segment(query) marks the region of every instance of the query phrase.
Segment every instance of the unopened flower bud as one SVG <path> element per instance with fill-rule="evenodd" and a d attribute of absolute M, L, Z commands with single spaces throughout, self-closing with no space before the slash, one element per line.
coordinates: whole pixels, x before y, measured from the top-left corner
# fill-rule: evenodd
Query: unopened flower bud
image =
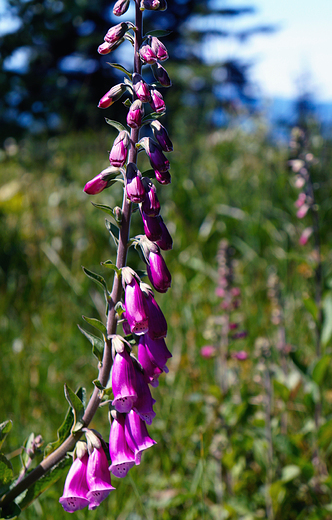
<path fill-rule="evenodd" d="M 128 198 L 133 202 L 137 203 L 141 203 L 144 199 L 146 195 L 142 180 L 141 174 L 137 167 L 134 163 L 130 163 L 127 165 L 126 176 L 126 190 Z"/>
<path fill-rule="evenodd" d="M 155 253 L 151 251 L 148 258 L 149 262 L 147 266 L 147 271 L 149 279 L 153 286 L 157 291 L 161 293 L 165 293 L 171 285 L 171 275 L 162 256 L 159 252 Z"/>
<path fill-rule="evenodd" d="M 124 82 L 114 86 L 99 100 L 98 107 L 104 109 L 109 107 L 110 106 L 119 99 L 120 99 L 126 90 L 126 86 Z"/>
<path fill-rule="evenodd" d="M 92 453 L 93 449 L 95 448 L 99 449 L 101 446 L 101 442 L 100 438 L 93 430 L 87 429 L 84 431 L 87 440 L 89 453 Z"/>
<path fill-rule="evenodd" d="M 152 68 L 153 74 L 156 80 L 164 87 L 169 87 L 173 84 L 172 83 L 168 74 L 164 67 L 162 67 L 158 62 L 154 64 L 153 63 Z"/>
<path fill-rule="evenodd" d="M 157 120 L 154 120 L 150 125 L 151 128 L 153 133 L 156 140 L 159 144 L 163 151 L 164 151 L 168 152 L 173 151 L 173 145 L 170 139 L 167 131 L 163 125 Z"/>
<path fill-rule="evenodd" d="M 158 90 L 154 89 L 150 89 L 151 98 L 150 105 L 153 111 L 160 113 L 164 112 L 166 110 L 166 106 L 162 95 Z"/>
<path fill-rule="evenodd" d="M 149 39 L 149 43 L 158 60 L 163 61 L 167 60 L 169 56 L 167 50 L 165 46 L 157 37 L 151 36 Z"/>
<path fill-rule="evenodd" d="M 159 224 L 161 228 L 162 232 L 161 238 L 160 239 L 156 241 L 157 245 L 164 251 L 171 250 L 173 246 L 173 241 L 171 236 L 166 226 L 163 221 L 162 217 L 159 216 Z"/>
<path fill-rule="evenodd" d="M 309 209 L 309 205 L 305 204 L 303 204 L 299 209 L 296 214 L 297 218 L 301 219 L 304 218 L 307 213 Z"/>
<path fill-rule="evenodd" d="M 117 137 L 114 141 L 113 146 L 109 155 L 110 164 L 116 167 L 121 167 L 125 164 L 127 157 L 128 149 L 130 142 L 130 137 L 128 132 L 123 130 L 124 131 L 120 131 Z"/>
<path fill-rule="evenodd" d="M 143 103 L 146 102 L 150 102 L 151 100 L 151 96 L 148 84 L 146 83 L 140 74 L 136 73 L 134 73 L 132 77 L 132 79 L 133 89 L 138 99 L 142 101 Z"/>
<path fill-rule="evenodd" d="M 160 224 L 159 218 L 157 217 L 151 217 L 146 215 L 142 209 L 141 210 L 141 214 L 143 222 L 144 228 L 144 232 L 146 236 L 149 240 L 153 242 L 158 240 L 161 238 L 162 234 L 162 230 Z"/>
<path fill-rule="evenodd" d="M 140 7 L 141 10 L 159 10 L 163 11 L 167 9 L 167 4 L 166 0 L 141 0 Z"/>
<path fill-rule="evenodd" d="M 146 194 L 144 199 L 142 203 L 142 209 L 147 216 L 154 217 L 158 216 L 160 211 L 160 204 L 157 196 L 156 189 L 152 182 L 146 176 L 142 180 L 145 190 Z"/>
<path fill-rule="evenodd" d="M 168 171 L 170 166 L 169 162 L 163 153 L 160 147 L 154 140 L 150 138 L 144 137 L 139 142 L 146 152 L 150 160 L 151 165 L 154 170 L 159 172 L 164 173 Z"/>
<path fill-rule="evenodd" d="M 90 195 L 98 194 L 108 187 L 110 182 L 119 175 L 120 171 L 118 168 L 111 166 L 102 171 L 102 172 L 87 183 L 84 188 L 84 192 Z"/>
<path fill-rule="evenodd" d="M 132 104 L 129 109 L 127 116 L 127 123 L 130 128 L 138 128 L 141 126 L 144 113 L 143 105 L 141 100 L 137 99 Z"/>
<path fill-rule="evenodd" d="M 309 239 L 313 232 L 313 229 L 310 227 L 304 229 L 299 239 L 299 244 L 303 246 L 306 245 Z"/>
<path fill-rule="evenodd" d="M 113 14 L 116 16 L 120 16 L 124 14 L 128 9 L 130 4 L 130 0 L 117 0 L 113 8 Z"/>
<path fill-rule="evenodd" d="M 126 22 L 122 22 L 110 28 L 107 32 L 104 38 L 105 42 L 113 44 L 114 43 L 118 42 L 125 34 L 128 30 L 129 28 L 127 23 Z"/>
<path fill-rule="evenodd" d="M 150 46 L 146 44 L 139 49 L 139 53 L 141 58 L 144 63 L 151 65 L 155 64 L 157 61 L 157 57 Z"/>
<path fill-rule="evenodd" d="M 300 192 L 297 199 L 294 204 L 297 208 L 300 208 L 305 202 L 307 197 L 305 193 L 304 192 Z"/>

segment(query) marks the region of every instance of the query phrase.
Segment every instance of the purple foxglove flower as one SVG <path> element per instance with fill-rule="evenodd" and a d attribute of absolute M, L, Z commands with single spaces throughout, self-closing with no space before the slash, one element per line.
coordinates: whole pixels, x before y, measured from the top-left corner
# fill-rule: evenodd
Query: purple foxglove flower
<path fill-rule="evenodd" d="M 112 45 L 106 42 L 104 42 L 104 43 L 98 46 L 97 52 L 102 55 L 105 55 L 111 52 L 112 48 Z"/>
<path fill-rule="evenodd" d="M 144 293 L 146 300 L 147 307 L 149 319 L 149 326 L 148 335 L 153 339 L 158 339 L 163 338 L 167 336 L 167 323 L 165 317 L 156 301 L 150 288 L 147 284 L 142 284 L 142 289 Z"/>
<path fill-rule="evenodd" d="M 155 78 L 163 87 L 169 87 L 173 84 L 172 83 L 168 74 L 164 67 L 162 67 L 158 62 L 152 65 L 152 71 Z"/>
<path fill-rule="evenodd" d="M 171 236 L 168 230 L 161 217 L 159 217 L 160 221 L 160 225 L 162 230 L 162 235 L 160 239 L 156 242 L 160 249 L 165 250 L 163 251 L 171 250 L 173 245 L 173 241 Z"/>
<path fill-rule="evenodd" d="M 125 83 L 121 83 L 112 87 L 100 100 L 98 104 L 98 107 L 104 109 L 109 107 L 110 106 L 119 99 L 120 99 L 126 90 L 127 87 L 126 87 Z"/>
<path fill-rule="evenodd" d="M 86 452 L 81 459 L 78 456 L 73 463 L 69 471 L 65 482 L 63 495 L 59 500 L 65 511 L 71 513 L 84 508 L 89 505 L 89 500 L 87 497 L 89 490 L 87 482 L 87 472 L 88 456 Z"/>
<path fill-rule="evenodd" d="M 150 105 L 153 111 L 158 113 L 162 113 L 166 110 L 166 106 L 162 95 L 158 90 L 154 89 L 150 89 L 151 98 Z"/>
<path fill-rule="evenodd" d="M 113 180 L 120 172 L 116 167 L 110 166 L 104 170 L 98 175 L 91 180 L 85 185 L 84 190 L 87 194 L 94 195 L 99 193 L 109 186 L 109 182 Z"/>
<path fill-rule="evenodd" d="M 146 382 L 156 388 L 159 384 L 159 380 L 158 382 L 159 377 L 163 372 L 163 370 L 156 366 L 152 361 L 149 355 L 147 350 L 143 344 L 139 343 L 138 348 L 138 359 L 144 371 L 144 377 Z"/>
<path fill-rule="evenodd" d="M 306 245 L 309 239 L 313 232 L 313 228 L 312 227 L 308 227 L 304 229 L 299 239 L 299 244 L 303 246 Z"/>
<path fill-rule="evenodd" d="M 114 488 L 111 483 L 110 473 L 108 467 L 108 461 L 105 453 L 102 447 L 98 448 L 94 448 L 88 459 L 87 470 L 87 482 L 89 490 L 87 497 L 90 502 L 89 507 L 90 510 L 96 509 L 100 504 L 109 494 Z"/>
<path fill-rule="evenodd" d="M 131 332 L 130 327 L 126 318 L 126 314 L 125 311 L 122 315 L 123 320 L 122 325 L 123 331 L 125 335 L 126 336 L 130 334 L 131 334 Z"/>
<path fill-rule="evenodd" d="M 164 338 L 157 339 L 153 339 L 147 334 L 140 338 L 139 344 L 145 347 L 150 358 L 153 364 L 155 365 L 165 372 L 168 372 L 166 365 L 168 359 L 172 357 L 172 355 L 168 349 L 165 342 Z"/>
<path fill-rule="evenodd" d="M 129 28 L 127 23 L 123 22 L 120 23 L 110 28 L 107 32 L 104 38 L 105 42 L 113 44 L 114 43 L 118 42 L 125 34 L 128 30 Z"/>
<path fill-rule="evenodd" d="M 248 357 L 248 353 L 246 351 L 242 350 L 240 351 L 238 351 L 232 354 L 232 357 L 240 361 L 245 361 Z"/>
<path fill-rule="evenodd" d="M 134 163 L 128 163 L 126 173 L 126 190 L 128 198 L 133 202 L 137 203 L 141 203 L 144 199 L 146 194 L 142 180 L 141 174 L 137 167 Z"/>
<path fill-rule="evenodd" d="M 138 283 L 134 277 L 132 277 L 131 281 L 126 284 L 125 291 L 125 306 L 126 316 L 131 332 L 139 335 L 147 333 L 148 327 L 148 315 L 146 303 L 145 298 L 140 288 Z"/>
<path fill-rule="evenodd" d="M 135 456 L 128 446 L 125 435 L 125 418 L 122 414 L 117 414 L 112 422 L 109 441 L 109 450 L 112 463 L 109 469 L 114 476 L 121 478 L 126 476 L 130 468 L 135 465 Z"/>
<path fill-rule="evenodd" d="M 125 347 L 122 353 L 116 353 L 112 369 L 112 389 L 114 397 L 112 404 L 119 413 L 128 413 L 132 408 L 137 399 L 136 382 L 136 373 L 134 369 L 133 363 Z"/>
<path fill-rule="evenodd" d="M 144 227 L 144 232 L 147 237 L 150 241 L 155 241 L 160 239 L 162 235 L 162 231 L 160 226 L 159 219 L 158 217 L 150 217 L 146 215 L 142 209 L 140 209 Z"/>
<path fill-rule="evenodd" d="M 145 44 L 146 45 L 141 46 L 139 50 L 139 53 L 141 58 L 144 63 L 151 65 L 155 64 L 157 62 L 157 58 L 151 47 L 149 45 Z"/>
<path fill-rule="evenodd" d="M 156 170 L 161 173 L 165 173 L 169 170 L 170 166 L 169 162 L 163 153 L 160 147 L 153 139 L 147 137 L 143 137 L 139 142 L 139 143 L 145 150 L 149 158 L 152 167 L 156 172 Z"/>
<path fill-rule="evenodd" d="M 133 89 L 138 99 L 144 103 L 145 102 L 150 102 L 151 100 L 151 96 L 148 84 L 146 83 L 140 74 L 136 73 L 134 73 L 132 77 L 132 79 Z"/>
<path fill-rule="evenodd" d="M 304 218 L 308 211 L 310 206 L 307 204 L 303 204 L 298 210 L 296 214 L 297 218 L 301 219 Z"/>
<path fill-rule="evenodd" d="M 147 10 L 159 10 L 163 11 L 167 9 L 167 4 L 166 0 L 141 0 L 140 9 L 142 10 L 146 9 Z"/>
<path fill-rule="evenodd" d="M 132 410 L 125 418 L 125 434 L 128 446 L 134 452 L 135 456 L 135 462 L 137 465 L 140 464 L 142 451 L 151 447 L 156 443 L 148 434 L 145 422 L 141 419 L 137 413 Z"/>
<path fill-rule="evenodd" d="M 155 173 L 156 179 L 160 184 L 165 185 L 170 184 L 171 182 L 171 176 L 169 172 L 168 171 L 164 172 L 160 172 L 157 170 L 155 170 Z"/>
<path fill-rule="evenodd" d="M 130 4 L 130 0 L 117 0 L 113 8 L 113 14 L 116 16 L 122 16 L 128 9 Z"/>
<path fill-rule="evenodd" d="M 149 279 L 153 286 L 158 292 L 162 293 L 166 292 L 171 285 L 171 275 L 162 256 L 159 252 L 154 252 L 150 251 L 148 259 L 149 259 L 149 263 L 147 266 L 147 271 Z"/>
<path fill-rule="evenodd" d="M 206 345 L 202 347 L 200 351 L 201 356 L 207 359 L 212 358 L 216 353 L 216 349 L 214 346 L 210 345 Z"/>
<path fill-rule="evenodd" d="M 152 49 L 157 57 L 158 60 L 163 61 L 167 60 L 169 56 L 166 48 L 164 44 L 156 37 L 153 36 L 149 38 L 149 43 Z"/>
<path fill-rule="evenodd" d="M 144 376 L 140 369 L 136 368 L 136 374 L 137 390 L 138 398 L 133 408 L 133 409 L 141 418 L 144 421 L 149 425 L 152 424 L 152 421 L 156 414 L 153 410 L 153 405 L 155 401 L 152 397 L 149 387 L 144 378 Z"/>
<path fill-rule="evenodd" d="M 162 150 L 168 152 L 173 151 L 173 145 L 165 128 L 158 120 L 154 120 L 150 125 L 153 132 L 155 138 Z"/>
<path fill-rule="evenodd" d="M 160 209 L 160 204 L 157 196 L 156 189 L 152 182 L 145 176 L 142 180 L 145 188 L 146 194 L 144 199 L 142 203 L 142 209 L 145 214 L 150 217 L 155 217 L 159 215 Z"/>
<path fill-rule="evenodd" d="M 138 99 L 137 99 L 131 105 L 127 115 L 127 123 L 130 128 L 138 128 L 141 126 L 142 122 L 142 118 L 144 115 L 144 111 L 142 103 L 143 102 Z"/>
<path fill-rule="evenodd" d="M 124 131 L 120 131 L 117 137 L 114 141 L 113 146 L 109 155 L 110 164 L 116 167 L 121 167 L 125 164 L 127 157 L 130 140 L 129 133 L 123 130 Z"/>

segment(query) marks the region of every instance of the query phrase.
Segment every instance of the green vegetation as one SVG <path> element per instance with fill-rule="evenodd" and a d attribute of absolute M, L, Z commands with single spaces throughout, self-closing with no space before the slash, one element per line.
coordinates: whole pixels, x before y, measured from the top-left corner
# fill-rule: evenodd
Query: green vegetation
<path fill-rule="evenodd" d="M 324 326 L 323 356 L 317 361 L 315 352 L 317 311 L 314 300 L 316 260 L 311 238 L 304 247 L 297 244 L 302 230 L 311 225 L 310 214 L 298 221 L 294 204 L 299 191 L 292 184 L 293 175 L 287 165 L 288 149 L 269 143 L 263 123 L 254 120 L 249 134 L 234 126 L 226 130 L 197 133 L 190 110 L 174 116 L 172 137 L 175 151 L 171 159 L 172 184 L 160 191 L 161 213 L 174 239 L 174 249 L 165 256 L 173 278 L 172 289 L 158 299 L 169 324 L 167 344 L 173 355 L 169 365 L 170 371 L 153 392 L 157 417 L 148 431 L 158 444 L 143 455 L 142 462 L 123 480 L 111 478 L 117 490 L 95 511 L 78 511 L 76 518 L 129 520 L 262 519 L 289 520 L 332 519 L 331 461 L 332 451 L 331 377 L 332 295 L 330 208 L 332 204 L 331 145 L 313 134 L 312 151 L 320 161 L 312 167 L 320 213 L 324 284 L 323 298 Z M 14 422 L 3 448 L 17 474 L 21 468 L 17 449 L 32 432 L 43 435 L 45 445 L 54 440 L 68 408 L 62 389 L 65 383 L 72 389 L 85 386 L 89 395 L 97 374 L 97 362 L 91 353 L 91 346 L 75 324 L 85 326 L 82 315 L 103 319 L 104 307 L 102 292 L 84 275 L 81 265 L 99 273 L 111 282 L 112 272 L 101 266 L 99 262 L 114 258 L 115 249 L 104 227 L 105 214 L 91 206 L 90 201 L 113 205 L 119 204 L 119 185 L 91 198 L 81 191 L 86 182 L 108 165 L 108 152 L 115 136 L 109 128 L 103 133 L 79 133 L 57 138 L 8 141 L 1 156 L 0 189 L 0 297 L 1 319 L 0 422 L 10 419 Z M 223 314 L 215 290 L 218 278 L 216 256 L 220 240 L 226 237 L 235 251 L 235 279 L 242 292 L 242 304 L 236 316 L 249 335 L 231 343 L 229 354 L 237 350 L 246 350 L 250 356 L 243 362 L 229 356 L 228 369 L 231 383 L 226 395 L 217 384 L 214 359 L 204 359 L 200 354 L 201 347 L 219 337 L 218 325 L 205 336 L 212 316 Z M 57 502 L 64 482 L 63 478 L 22 513 L 21 519 L 61 520 L 68 516 Z M 288 353 L 282 355 L 277 347 L 280 324 L 274 325 L 272 317 L 276 302 L 271 300 L 268 284 L 272 274 L 279 277 L 281 299 L 278 303 L 284 317 Z M 109 428 L 105 407 L 98 412 L 92 424 L 107 440 Z M 314 420 L 315 403 L 322 401 L 321 423 L 317 431 Z M 138 254 L 130 251 L 130 266 L 142 268 Z M 133 216 L 132 236 L 142 232 L 139 219 Z"/>

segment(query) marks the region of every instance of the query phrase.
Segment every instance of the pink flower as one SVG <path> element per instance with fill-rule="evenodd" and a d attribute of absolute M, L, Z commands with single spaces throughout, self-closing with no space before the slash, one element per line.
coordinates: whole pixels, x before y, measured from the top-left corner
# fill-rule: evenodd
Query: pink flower
<path fill-rule="evenodd" d="M 105 109 L 109 107 L 115 102 L 119 99 L 120 99 L 126 90 L 127 87 L 123 82 L 112 87 L 100 100 L 97 107 Z"/>
<path fill-rule="evenodd" d="M 110 431 L 109 446 L 109 450 L 112 463 L 109 469 L 113 475 L 120 478 L 124 478 L 127 474 L 130 468 L 135 465 L 135 458 L 134 454 L 130 449 L 127 443 L 125 435 L 125 417 L 120 414 L 116 414 L 112 423 Z"/>
<path fill-rule="evenodd" d="M 313 229 L 310 227 L 308 227 L 304 229 L 299 239 L 299 244 L 303 246 L 307 244 L 308 240 L 312 234 L 313 233 Z"/>
<path fill-rule="evenodd" d="M 144 228 L 144 232 L 147 238 L 151 241 L 155 241 L 159 240 L 162 236 L 162 230 L 160 225 L 160 221 L 158 217 L 154 217 L 146 215 L 142 209 L 140 208 L 141 215 L 143 223 Z"/>
<path fill-rule="evenodd" d="M 202 357 L 203 357 L 207 359 L 214 357 L 216 353 L 216 349 L 214 346 L 210 345 L 205 345 L 207 346 L 203 346 L 200 351 Z"/>
<path fill-rule="evenodd" d="M 157 62 L 157 56 L 149 45 L 145 44 L 139 49 L 139 53 L 142 60 L 144 62 L 150 65 L 152 65 Z"/>
<path fill-rule="evenodd" d="M 132 104 L 129 109 L 127 116 L 127 122 L 128 126 L 135 129 L 135 128 L 139 128 L 142 124 L 142 119 L 144 115 L 144 110 L 143 108 L 142 101 L 138 99 L 136 99 Z"/>
<path fill-rule="evenodd" d="M 146 177 L 142 179 L 145 189 L 146 195 L 142 203 L 142 209 L 145 214 L 150 217 L 155 217 L 159 215 L 160 209 L 160 204 L 157 196 L 156 189 L 152 182 Z"/>
<path fill-rule="evenodd" d="M 308 211 L 309 210 L 309 206 L 307 204 L 303 204 L 299 209 L 296 214 L 297 218 L 301 219 L 304 218 Z"/>
<path fill-rule="evenodd" d="M 78 456 L 74 461 L 69 471 L 65 482 L 63 495 L 59 500 L 65 511 L 71 513 L 84 508 L 89 505 L 89 500 L 87 497 L 89 490 L 87 482 L 87 472 L 88 456 L 86 452 L 81 459 Z"/>
<path fill-rule="evenodd" d="M 128 198 L 133 202 L 137 203 L 141 203 L 145 197 L 145 190 L 144 186 L 142 182 L 142 177 L 140 172 L 137 167 L 134 163 L 128 163 L 126 173 L 126 190 Z"/>
<path fill-rule="evenodd" d="M 162 234 L 160 239 L 156 241 L 157 245 L 164 251 L 167 251 L 172 249 L 173 245 L 173 241 L 171 236 L 168 230 L 161 217 L 159 217 L 160 221 L 159 223 L 162 231 Z"/>
<path fill-rule="evenodd" d="M 137 465 L 140 464 L 142 452 L 157 443 L 153 439 L 149 437 L 147 429 L 145 422 L 141 419 L 137 413 L 132 410 L 129 414 L 126 415 L 125 422 L 125 435 L 129 448 L 134 452 L 135 456 L 135 462 Z"/>
<path fill-rule="evenodd" d="M 116 167 L 121 167 L 125 164 L 127 157 L 128 149 L 130 142 L 130 137 L 128 132 L 123 130 L 124 131 L 120 131 L 118 135 L 114 141 L 112 148 L 109 155 L 110 164 Z"/>
<path fill-rule="evenodd" d="M 122 353 L 116 353 L 114 360 L 112 371 L 112 389 L 114 397 L 112 404 L 118 412 L 127 413 L 131 410 L 134 404 L 137 400 L 136 381 L 136 373 L 130 356 L 126 350 L 125 347 Z"/>
<path fill-rule="evenodd" d="M 125 285 L 125 302 L 126 318 L 130 327 L 131 332 L 137 334 L 145 334 L 148 330 L 148 313 L 145 298 L 140 288 L 138 283 L 134 277 Z"/>
<path fill-rule="evenodd" d="M 156 290 L 161 293 L 165 293 L 171 285 L 171 275 L 162 256 L 159 251 L 157 252 L 150 251 L 148 259 L 149 259 L 149 263 L 147 266 L 147 271 L 149 279 L 155 289 Z"/>
<path fill-rule="evenodd" d="M 133 85 L 133 89 L 138 99 L 143 102 L 150 102 L 151 100 L 151 96 L 148 84 L 145 82 L 141 75 L 137 73 L 133 73 L 132 80 Z"/>
<path fill-rule="evenodd" d="M 295 201 L 294 205 L 298 208 L 299 208 L 305 203 L 306 199 L 306 194 L 303 192 L 302 192 L 298 195 L 298 199 Z"/>
<path fill-rule="evenodd" d="M 90 510 L 96 509 L 100 504 L 109 494 L 114 488 L 111 483 L 110 473 L 108 467 L 108 460 L 102 447 L 98 448 L 94 448 L 88 459 L 87 470 L 87 480 L 89 491 L 87 497 L 90 502 L 89 507 Z"/>
<path fill-rule="evenodd" d="M 151 98 L 150 105 L 153 111 L 154 111 L 158 113 L 164 112 L 166 110 L 166 106 L 161 93 L 155 89 L 151 88 L 153 89 L 150 89 Z"/>
<path fill-rule="evenodd" d="M 149 40 L 150 45 L 158 60 L 163 61 L 168 59 L 168 53 L 166 48 L 164 44 L 156 37 L 152 36 Z"/>
<path fill-rule="evenodd" d="M 243 361 L 247 359 L 248 357 L 248 355 L 246 351 L 242 350 L 241 351 L 235 352 L 232 355 L 232 357 L 240 361 Z"/>
<path fill-rule="evenodd" d="M 144 421 L 149 425 L 151 424 L 156 414 L 153 410 L 153 405 L 155 401 L 152 397 L 149 387 L 145 380 L 143 373 L 137 368 L 135 368 L 136 372 L 137 391 L 138 397 L 133 409 L 141 418 Z"/>

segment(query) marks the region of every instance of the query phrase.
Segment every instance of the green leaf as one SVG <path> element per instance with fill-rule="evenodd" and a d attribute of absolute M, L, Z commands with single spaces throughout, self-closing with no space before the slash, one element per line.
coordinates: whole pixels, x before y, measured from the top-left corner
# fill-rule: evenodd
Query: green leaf
<path fill-rule="evenodd" d="M 101 275 L 97 274 L 82 266 L 82 268 L 84 272 L 87 276 L 93 280 L 104 289 L 106 296 L 109 295 L 109 294 L 106 282 L 104 278 Z"/>
<path fill-rule="evenodd" d="M 121 274 L 121 269 L 117 268 L 117 266 L 110 260 L 106 260 L 105 262 L 101 262 L 101 265 L 108 268 L 109 269 L 114 270 L 117 274 Z"/>
<path fill-rule="evenodd" d="M 11 502 L 11 503 L 4 507 L 0 513 L 0 520 L 4 519 L 7 520 L 11 519 L 16 518 L 20 515 L 21 511 L 21 508 L 15 503 L 17 502 Z"/>
<path fill-rule="evenodd" d="M 99 320 L 95 318 L 90 318 L 83 315 L 82 317 L 84 320 L 95 328 L 100 331 L 105 335 L 107 334 L 106 328 L 104 324 Z"/>
<path fill-rule="evenodd" d="M 132 79 L 132 74 L 124 67 L 120 64 L 116 63 L 109 63 L 112 67 L 117 69 L 121 71 L 126 74 L 129 78 L 131 81 Z"/>
<path fill-rule="evenodd" d="M 321 335 L 321 340 L 323 345 L 326 346 L 329 342 L 332 336 L 332 294 L 330 291 L 327 296 L 324 298 L 323 305 L 323 313 L 324 317 L 322 330 Z"/>
<path fill-rule="evenodd" d="M 106 227 L 113 239 L 117 248 L 119 241 L 119 230 L 117 226 L 116 226 L 111 222 L 106 219 L 105 222 Z"/>
<path fill-rule="evenodd" d="M 64 459 L 50 471 L 34 483 L 33 485 L 29 487 L 27 492 L 19 503 L 19 505 L 22 510 L 29 506 L 33 501 L 51 486 L 65 473 L 66 474 L 72 463 L 72 459 L 73 458 L 69 457 Z"/>
<path fill-rule="evenodd" d="M 317 385 L 321 385 L 322 384 L 325 377 L 328 369 L 331 364 L 331 355 L 324 355 L 321 359 L 320 358 L 313 369 L 312 378 L 317 384 Z"/>
<path fill-rule="evenodd" d="M 103 391 L 105 387 L 102 385 L 98 379 L 92 381 L 95 387 L 102 391 Z"/>
<path fill-rule="evenodd" d="M 70 407 L 67 411 L 65 418 L 63 422 L 57 431 L 57 440 L 48 444 L 44 451 L 44 458 L 45 458 L 58 448 L 66 439 L 69 435 L 73 426 L 74 422 L 74 415 Z"/>
<path fill-rule="evenodd" d="M 1 449 L 2 445 L 4 442 L 7 435 L 11 429 L 12 427 L 12 422 L 11 420 L 7 420 L 0 424 L 0 447 Z"/>
<path fill-rule="evenodd" d="M 275 379 L 274 378 L 273 384 L 276 395 L 280 397 L 284 402 L 287 402 L 289 399 L 290 394 L 290 390 L 283 384 Z"/>
<path fill-rule="evenodd" d="M 154 36 L 158 38 L 163 37 L 165 37 L 171 34 L 172 32 L 173 31 L 161 30 L 156 29 L 158 30 L 152 30 L 147 32 L 144 37 L 145 38 L 148 36 Z"/>
<path fill-rule="evenodd" d="M 142 173 L 142 177 L 155 178 L 155 171 L 152 169 L 148 169 L 150 170 L 147 170 Z"/>
<path fill-rule="evenodd" d="M 22 452 L 21 453 L 21 459 L 22 465 L 25 469 L 30 458 L 29 451 L 32 449 L 34 441 L 35 436 L 34 433 L 31 433 L 24 443 Z"/>
<path fill-rule="evenodd" d="M 286 465 L 282 470 L 281 480 L 284 482 L 288 482 L 292 480 L 300 475 L 301 471 L 300 467 L 296 465 Z"/>
<path fill-rule="evenodd" d="M 158 112 L 153 112 L 146 115 L 142 118 L 142 125 L 145 125 L 150 123 L 157 119 L 158 119 L 164 115 L 166 111 L 163 111 L 163 112 L 156 113 Z"/>
<path fill-rule="evenodd" d="M 78 325 L 78 327 L 81 333 L 89 340 L 92 345 L 92 351 L 93 355 L 97 358 L 98 361 L 102 361 L 104 348 L 104 341 L 98 337 L 88 332 Z"/>
<path fill-rule="evenodd" d="M 83 403 L 79 397 L 65 384 L 64 387 L 65 396 L 74 413 L 74 427 L 72 428 L 72 432 L 79 431 L 84 425 L 82 420 L 84 413 L 84 407 Z"/>
<path fill-rule="evenodd" d="M 13 470 L 12 466 L 10 462 L 4 455 L 0 453 L 0 485 L 2 486 L 8 484 L 12 481 L 13 477 Z"/>
<path fill-rule="evenodd" d="M 92 205 L 98 209 L 100 209 L 111 216 L 116 220 L 116 215 L 114 214 L 114 210 L 110 207 L 106 205 L 92 202 Z"/>
<path fill-rule="evenodd" d="M 120 123 L 116 121 L 105 118 L 106 123 L 118 130 L 119 132 L 122 131 L 126 131 L 126 128 Z"/>
<path fill-rule="evenodd" d="M 315 302 L 312 298 L 307 298 L 303 300 L 304 305 L 309 313 L 311 314 L 315 321 L 317 321 L 318 314 L 318 310 L 317 306 Z"/>

